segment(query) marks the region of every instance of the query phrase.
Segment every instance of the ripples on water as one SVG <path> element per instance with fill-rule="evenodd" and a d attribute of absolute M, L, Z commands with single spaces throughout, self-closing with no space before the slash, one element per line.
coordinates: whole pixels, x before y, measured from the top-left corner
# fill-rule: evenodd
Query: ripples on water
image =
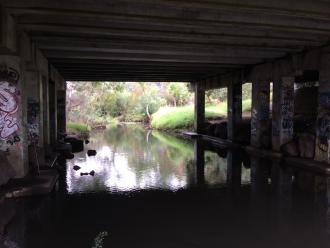
<path fill-rule="evenodd" d="M 235 247 L 329 248 L 330 220 L 330 179 L 305 173 L 306 182 L 310 182 L 309 193 L 299 190 L 299 182 L 293 180 L 297 175 L 289 169 L 275 161 L 267 161 L 257 158 L 250 158 L 240 152 L 220 150 L 198 141 L 191 141 L 154 131 L 146 131 L 138 125 L 114 127 L 109 130 L 92 134 L 87 149 L 97 149 L 97 157 L 88 157 L 85 151 L 77 154 L 73 160 L 68 161 L 60 181 L 60 188 L 50 196 L 7 201 L 0 205 L 0 247 L 38 248 L 73 247 L 92 247 L 93 239 L 101 232 L 107 231 L 110 235 L 105 238 L 104 247 L 172 248 L 193 247 Z M 313 191 L 313 182 L 323 186 L 320 191 Z M 80 173 L 87 173 L 95 170 L 95 176 L 81 176 Z M 82 167 L 79 171 L 72 170 L 74 165 Z M 1 228 L 8 222 L 5 229 Z"/>

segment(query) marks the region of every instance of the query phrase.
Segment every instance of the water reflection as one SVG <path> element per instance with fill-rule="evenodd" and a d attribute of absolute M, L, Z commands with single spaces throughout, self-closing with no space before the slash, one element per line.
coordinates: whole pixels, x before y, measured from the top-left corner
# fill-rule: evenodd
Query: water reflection
<path fill-rule="evenodd" d="M 0 202 L 0 247 L 38 248 L 77 247 L 92 247 L 93 238 L 101 231 L 108 231 L 110 235 L 103 247 L 165 247 L 271 247 L 328 248 L 330 243 L 330 180 L 326 177 L 292 170 L 278 161 L 269 161 L 256 157 L 248 157 L 239 151 L 217 148 L 198 139 L 190 141 L 164 133 L 146 131 L 138 126 L 122 126 L 92 135 L 89 147 L 97 150 L 97 157 L 88 157 L 85 152 L 76 155 L 75 159 L 68 163 L 64 185 L 68 189 L 46 197 Z M 303 183 L 318 184 L 307 193 L 301 190 Z M 95 176 L 81 176 L 80 172 L 88 172 L 95 170 Z M 81 166 L 81 171 L 73 171 L 73 164 Z"/>
<path fill-rule="evenodd" d="M 98 154 L 94 157 L 88 157 L 85 151 L 77 154 L 73 160 L 68 162 L 67 171 L 67 188 L 69 193 L 100 192 L 100 191 L 117 192 L 150 189 L 155 189 L 176 190 L 197 184 L 204 184 L 213 185 L 226 183 L 227 167 L 227 159 L 220 157 L 217 153 L 210 151 L 205 151 L 204 145 L 196 141 L 195 142 L 156 131 L 146 131 L 141 126 L 135 125 L 113 127 L 104 132 L 98 132 L 92 133 L 90 143 L 86 149 L 96 149 Z M 95 176 L 81 176 L 81 173 L 87 173 L 91 171 L 95 171 Z M 73 169 L 74 164 L 82 168 L 78 172 Z M 244 181 L 248 182 L 248 176 L 244 172 Z"/>

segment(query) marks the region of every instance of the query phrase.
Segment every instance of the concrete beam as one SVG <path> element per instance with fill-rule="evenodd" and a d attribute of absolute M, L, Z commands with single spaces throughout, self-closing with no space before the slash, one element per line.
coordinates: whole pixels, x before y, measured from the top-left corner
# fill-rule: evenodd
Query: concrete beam
<path fill-rule="evenodd" d="M 272 0 L 257 4 L 253 1 L 236 3 L 226 1 L 208 2 L 162 1 L 118 1 L 109 3 L 108 1 L 85 1 L 83 2 L 74 0 L 68 1 L 61 0 L 55 3 L 51 3 L 43 0 L 29 2 L 22 0 L 5 0 L 4 4 L 11 8 L 46 9 L 55 9 L 70 12 L 76 11 L 97 13 L 101 14 L 114 13 L 122 15 L 135 16 L 147 16 L 163 18 L 184 19 L 194 19 L 204 21 L 220 22 L 245 25 L 274 26 L 285 28 L 291 28 L 292 30 L 303 29 L 326 30 L 330 28 L 327 22 L 327 14 L 330 10 L 326 3 L 316 2 L 312 3 L 307 1 L 299 2 L 297 0 L 290 6 L 283 1 L 279 1 L 276 6 Z"/>
<path fill-rule="evenodd" d="M 295 47 L 300 50 L 306 47 L 314 47 L 323 45 L 327 42 L 322 38 L 318 40 L 298 37 L 292 38 L 281 37 L 277 38 L 266 36 L 254 36 L 253 34 L 244 36 L 236 34 L 223 34 L 182 32 L 178 32 L 151 30 L 147 30 L 143 29 L 139 30 L 103 28 L 97 26 L 89 27 L 73 26 L 68 29 L 64 29 L 62 25 L 52 24 L 21 24 L 22 28 L 30 33 L 33 37 L 37 37 L 51 35 L 56 37 L 77 36 L 89 38 L 108 39 L 119 39 L 143 41 L 158 41 L 184 43 L 216 44 L 242 46 L 253 46 L 275 48 L 286 48 Z M 330 35 L 330 31 L 325 35 L 326 36 Z"/>
<path fill-rule="evenodd" d="M 195 100 L 194 109 L 194 128 L 195 132 L 201 134 L 204 132 L 205 116 L 205 91 L 203 83 L 197 82 L 199 83 L 194 83 Z"/>
<path fill-rule="evenodd" d="M 227 99 L 228 108 L 227 106 L 228 115 L 227 113 L 228 119 L 227 127 L 228 139 L 234 141 L 237 139 L 237 130 L 239 122 L 241 122 L 242 118 L 242 85 L 240 82 L 236 82 L 229 85 L 228 84 Z"/>
<path fill-rule="evenodd" d="M 0 52 L 3 54 L 9 54 L 9 55 L 14 53 L 17 52 L 16 31 L 16 25 L 14 20 L 12 16 L 8 14 L 8 12 L 0 3 Z"/>

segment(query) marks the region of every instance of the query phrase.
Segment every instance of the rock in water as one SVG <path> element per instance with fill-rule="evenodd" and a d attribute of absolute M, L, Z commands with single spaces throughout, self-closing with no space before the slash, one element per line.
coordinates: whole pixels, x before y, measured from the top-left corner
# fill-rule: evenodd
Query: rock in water
<path fill-rule="evenodd" d="M 95 171 L 93 169 L 89 174 L 92 176 L 96 175 L 95 174 Z"/>
<path fill-rule="evenodd" d="M 81 176 L 89 175 L 89 173 L 80 173 Z"/>
<path fill-rule="evenodd" d="M 88 150 L 87 153 L 88 156 L 95 156 L 97 154 L 96 150 Z"/>
<path fill-rule="evenodd" d="M 85 140 L 85 144 L 89 144 L 91 142 L 89 140 Z"/>
<path fill-rule="evenodd" d="M 73 169 L 77 171 L 81 169 L 81 167 L 76 165 L 75 166 L 74 164 Z"/>

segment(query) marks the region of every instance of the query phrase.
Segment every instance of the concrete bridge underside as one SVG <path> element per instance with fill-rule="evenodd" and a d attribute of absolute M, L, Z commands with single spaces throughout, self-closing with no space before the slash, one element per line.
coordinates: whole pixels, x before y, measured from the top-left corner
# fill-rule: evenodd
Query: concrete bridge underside
<path fill-rule="evenodd" d="M 16 177 L 24 177 L 28 172 L 28 146 L 32 136 L 37 137 L 39 146 L 44 148 L 55 143 L 58 132 L 65 132 L 65 81 L 180 81 L 191 82 L 196 92 L 195 128 L 198 133 L 204 133 L 204 93 L 207 89 L 228 87 L 228 139 L 235 141 L 242 117 L 241 88 L 242 83 L 253 82 L 251 133 L 251 146 L 279 151 L 283 145 L 294 139 L 294 86 L 317 81 L 318 105 L 315 122 L 315 160 L 329 163 L 330 115 L 330 49 L 328 45 L 330 36 L 330 3 L 323 1 L 293 0 L 234 1 L 228 0 L 190 1 L 168 0 L 60 0 L 56 1 L 36 0 L 0 0 L 0 97 L 0 150 L 8 152 L 9 162 L 14 166 Z M 273 82 L 272 114 L 269 113 L 270 86 Z M 265 138 L 271 141 L 269 146 L 264 145 Z M 271 132 L 267 131 L 271 122 Z"/>

